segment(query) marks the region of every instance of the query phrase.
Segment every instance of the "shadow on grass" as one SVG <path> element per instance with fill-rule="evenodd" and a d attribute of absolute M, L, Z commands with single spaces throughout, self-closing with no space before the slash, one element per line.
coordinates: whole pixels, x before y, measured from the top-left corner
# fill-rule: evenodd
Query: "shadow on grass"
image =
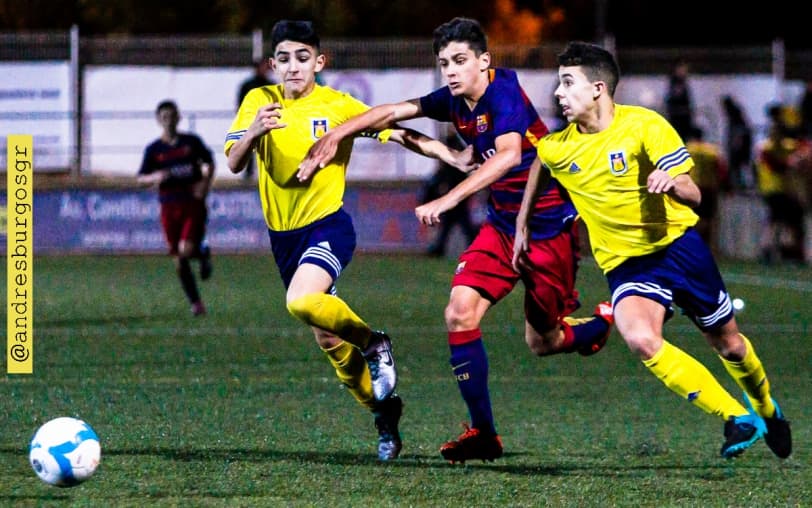
<path fill-rule="evenodd" d="M 567 476 L 575 473 L 592 475 L 603 478 L 609 476 L 617 478 L 656 474 L 684 475 L 690 478 L 702 477 L 707 480 L 727 480 L 738 470 L 753 471 L 763 469 L 761 462 L 742 462 L 728 461 L 687 463 L 629 464 L 625 465 L 598 463 L 592 458 L 567 464 L 507 464 L 511 457 L 521 457 L 522 453 L 508 453 L 496 462 L 470 461 L 464 464 L 450 464 L 437 455 L 403 453 L 398 459 L 386 463 L 386 467 L 413 468 L 456 468 L 462 471 L 478 470 L 519 475 Z M 265 461 L 298 462 L 329 465 L 358 466 L 382 464 L 373 454 L 357 454 L 337 452 L 293 451 L 261 449 L 203 449 L 181 448 L 145 448 L 141 449 L 117 449 L 106 451 L 107 456 L 131 456 L 150 455 L 170 460 L 187 462 L 206 461 L 239 461 L 260 462 Z"/>

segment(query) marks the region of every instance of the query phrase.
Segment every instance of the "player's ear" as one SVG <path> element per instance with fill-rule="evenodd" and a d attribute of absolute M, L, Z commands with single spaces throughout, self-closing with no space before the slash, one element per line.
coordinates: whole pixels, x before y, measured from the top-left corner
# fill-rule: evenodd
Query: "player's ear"
<path fill-rule="evenodd" d="M 319 54 L 316 58 L 316 62 L 315 71 L 317 73 L 323 70 L 323 69 L 327 62 L 326 57 L 327 56 L 323 54 Z"/>
<path fill-rule="evenodd" d="M 605 82 L 601 81 L 593 82 L 593 100 L 597 100 L 606 90 L 606 86 Z"/>
<path fill-rule="evenodd" d="M 491 63 L 491 58 L 490 53 L 486 51 L 482 53 L 479 57 L 480 65 L 480 71 L 485 71 L 490 67 Z"/>

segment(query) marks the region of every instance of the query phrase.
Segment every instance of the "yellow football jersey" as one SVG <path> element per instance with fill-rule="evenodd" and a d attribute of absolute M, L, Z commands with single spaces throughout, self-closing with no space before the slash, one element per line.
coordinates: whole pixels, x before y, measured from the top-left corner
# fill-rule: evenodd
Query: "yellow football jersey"
<path fill-rule="evenodd" d="M 317 85 L 311 93 L 299 99 L 284 99 L 282 84 L 254 88 L 246 95 L 227 133 L 224 149 L 227 156 L 232 145 L 243 136 L 255 118 L 259 107 L 276 102 L 282 104 L 280 121 L 287 127 L 271 130 L 256 145 L 259 192 L 266 222 L 270 230 L 287 231 L 306 226 L 339 210 L 343 204 L 346 169 L 350 159 L 353 138 L 342 141 L 334 158 L 327 166 L 319 170 L 306 182 L 299 182 L 296 177 L 297 168 L 314 142 L 330 129 L 367 110 L 368 106 L 349 95 L 326 86 Z M 386 142 L 391 131 L 383 131 L 375 136 L 382 142 Z"/>
<path fill-rule="evenodd" d="M 629 258 L 645 255 L 661 249 L 669 244 L 697 222 L 698 218 L 691 208 L 664 194 L 652 194 L 647 191 L 647 178 L 652 171 L 665 170 L 673 177 L 691 170 L 693 163 L 680 137 L 669 123 L 655 111 L 636 106 L 616 105 L 613 122 L 607 129 L 595 134 L 580 134 L 575 124 L 568 125 L 565 129 L 542 138 L 537 147 L 537 153 L 540 160 L 566 189 L 587 228 L 593 255 L 605 274 Z"/>

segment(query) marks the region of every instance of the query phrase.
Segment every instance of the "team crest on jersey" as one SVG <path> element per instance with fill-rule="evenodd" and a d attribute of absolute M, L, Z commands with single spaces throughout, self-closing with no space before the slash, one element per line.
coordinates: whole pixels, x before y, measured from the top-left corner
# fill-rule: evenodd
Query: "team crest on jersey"
<path fill-rule="evenodd" d="M 569 169 L 569 173 L 573 174 L 578 173 L 582 170 L 581 169 L 575 162 L 572 162 L 570 165 Z"/>
<path fill-rule="evenodd" d="M 477 132 L 481 133 L 487 131 L 488 127 L 488 118 L 487 114 L 483 114 L 476 117 L 476 128 Z"/>
<path fill-rule="evenodd" d="M 620 151 L 618 152 L 610 152 L 609 156 L 610 164 L 610 169 L 613 175 L 620 175 L 624 174 L 628 171 L 628 167 L 624 152 Z"/>
<path fill-rule="evenodd" d="M 311 119 L 311 131 L 313 139 L 317 140 L 321 138 L 327 132 L 328 128 L 328 120 L 325 118 L 321 118 L 317 119 Z"/>

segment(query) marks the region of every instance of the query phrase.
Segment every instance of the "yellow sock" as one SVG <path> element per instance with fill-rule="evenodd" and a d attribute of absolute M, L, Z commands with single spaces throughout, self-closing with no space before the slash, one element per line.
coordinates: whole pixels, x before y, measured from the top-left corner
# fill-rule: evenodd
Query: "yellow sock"
<path fill-rule="evenodd" d="M 723 388 L 708 369 L 691 356 L 668 342 L 664 341 L 663 346 L 651 359 L 643 361 L 644 365 L 672 391 L 689 401 L 706 412 L 727 419 L 731 416 L 737 416 L 746 414 L 747 410 Z"/>
<path fill-rule="evenodd" d="M 725 368 L 738 385 L 745 391 L 756 412 L 763 417 L 772 417 L 775 412 L 775 407 L 770 396 L 770 384 L 763 366 L 748 338 L 740 334 L 747 348 L 744 358 L 739 362 L 733 362 L 719 356 Z"/>
<path fill-rule="evenodd" d="M 375 400 L 373 392 L 370 372 L 366 362 L 359 350 L 343 340 L 339 345 L 332 348 L 323 350 L 328 359 L 335 369 L 338 378 L 345 385 L 356 400 L 363 406 L 369 409 L 373 409 Z"/>
<path fill-rule="evenodd" d="M 336 296 L 320 293 L 306 295 L 288 303 L 287 308 L 292 315 L 305 323 L 334 333 L 343 339 L 360 348 L 364 349 L 368 344 L 371 332 L 369 326 L 342 300 Z"/>

